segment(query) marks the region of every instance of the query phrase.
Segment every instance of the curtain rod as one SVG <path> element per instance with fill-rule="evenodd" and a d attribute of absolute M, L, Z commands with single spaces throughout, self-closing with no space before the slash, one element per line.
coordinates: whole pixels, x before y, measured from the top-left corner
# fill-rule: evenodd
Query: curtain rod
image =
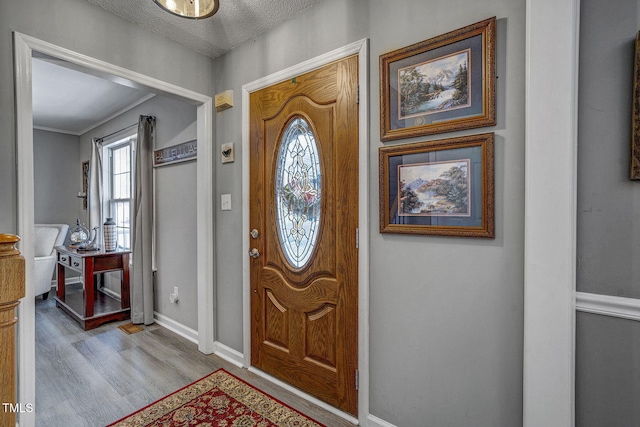
<path fill-rule="evenodd" d="M 117 131 L 111 133 L 105 136 L 96 138 L 97 139 L 101 141 L 112 136 L 124 131 L 130 128 L 138 125 L 138 123 L 134 123 L 134 124 L 127 126 L 124 128 Z"/>

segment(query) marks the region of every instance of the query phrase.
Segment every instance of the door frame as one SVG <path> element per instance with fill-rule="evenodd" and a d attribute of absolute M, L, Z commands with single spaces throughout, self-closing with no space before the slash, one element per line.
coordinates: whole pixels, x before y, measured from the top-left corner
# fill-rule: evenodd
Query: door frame
<path fill-rule="evenodd" d="M 302 392 L 279 380 L 251 366 L 251 327 L 250 264 L 248 255 L 243 257 L 243 333 L 244 365 L 250 370 L 291 391 L 325 409 L 356 424 L 366 425 L 366 416 L 369 411 L 369 330 L 368 326 L 369 308 L 369 156 L 368 90 L 369 86 L 368 61 L 368 39 L 363 39 L 358 41 L 246 84 L 242 88 L 242 162 L 243 176 L 242 180 L 243 254 L 249 254 L 249 185 L 250 181 L 249 100 L 250 93 L 319 68 L 327 64 L 358 53 L 359 93 L 359 215 L 358 222 L 359 232 L 358 261 L 358 366 L 359 374 L 358 419 L 329 405 L 310 395 Z"/>
<path fill-rule="evenodd" d="M 524 298 L 523 427 L 549 425 L 571 427 L 575 425 L 575 320 L 577 197 L 578 96 L 580 0 L 561 2 L 553 0 L 526 0 L 525 149 L 525 197 Z M 549 85 L 550 75 L 556 84 Z"/>
<path fill-rule="evenodd" d="M 20 249 L 26 260 L 26 294 L 18 308 L 18 402 L 35 402 L 35 289 L 28 284 L 33 282 L 34 196 L 32 83 L 32 52 L 36 51 L 89 69 L 103 75 L 114 76 L 132 82 L 137 86 L 154 93 L 173 97 L 197 106 L 197 137 L 198 141 L 197 184 L 197 282 L 198 304 L 198 350 L 206 354 L 213 354 L 215 339 L 215 303 L 214 292 L 215 284 L 214 265 L 214 228 L 215 220 L 212 199 L 214 193 L 213 130 L 213 97 L 189 90 L 55 45 L 14 31 L 14 64 L 16 119 L 17 202 L 18 233 L 21 237 Z M 20 426 L 30 426 L 35 424 L 35 413 L 20 413 Z"/>

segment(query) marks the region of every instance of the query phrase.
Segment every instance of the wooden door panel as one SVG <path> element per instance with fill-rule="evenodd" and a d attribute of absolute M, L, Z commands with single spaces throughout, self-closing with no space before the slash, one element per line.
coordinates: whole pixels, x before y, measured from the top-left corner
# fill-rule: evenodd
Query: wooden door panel
<path fill-rule="evenodd" d="M 357 251 L 355 238 L 358 221 L 358 140 L 356 92 L 357 88 L 357 57 L 354 56 L 251 94 L 250 99 L 250 179 L 250 227 L 259 230 L 259 237 L 250 241 L 261 255 L 251 261 L 252 364 L 333 405 L 353 414 L 357 414 L 357 392 L 355 382 L 357 363 Z M 310 128 L 317 151 L 321 179 L 320 212 L 316 244 L 305 264 L 298 267 L 292 265 L 282 247 L 277 221 L 276 188 L 276 174 L 281 142 L 289 125 L 302 119 Z M 301 170 L 306 171 L 302 154 L 292 154 L 293 162 L 301 162 Z"/>
<path fill-rule="evenodd" d="M 300 88 L 304 88 L 304 94 L 312 94 L 314 101 L 322 106 L 334 102 L 339 94 L 338 83 L 333 75 L 337 73 L 340 67 L 338 62 L 326 66 L 322 68 L 297 77 L 291 81 L 287 80 L 269 87 L 269 90 L 261 95 L 260 104 L 260 114 L 262 118 L 269 118 L 275 116 L 282 108 L 285 102 L 302 93 Z"/>
<path fill-rule="evenodd" d="M 304 354 L 304 358 L 320 365 L 325 369 L 335 370 L 337 366 L 337 349 L 336 336 L 333 334 L 328 334 L 327 331 L 333 331 L 337 330 L 337 317 L 336 306 L 332 304 L 325 304 L 318 309 L 312 312 L 305 313 L 305 334 L 306 340 Z"/>
<path fill-rule="evenodd" d="M 263 283 L 262 288 L 269 292 L 273 293 L 283 307 L 292 309 L 303 312 L 311 312 L 328 303 L 336 303 L 338 292 L 338 281 L 334 278 L 319 277 L 302 287 L 292 286 L 289 281 L 284 278 L 280 271 L 267 267 L 263 268 Z"/>
<path fill-rule="evenodd" d="M 267 289 L 265 290 L 266 298 L 263 298 L 265 305 L 263 310 L 265 318 L 263 323 L 264 325 L 264 342 L 280 348 L 285 352 L 289 352 L 289 317 L 290 311 L 280 303 L 272 292 Z"/>

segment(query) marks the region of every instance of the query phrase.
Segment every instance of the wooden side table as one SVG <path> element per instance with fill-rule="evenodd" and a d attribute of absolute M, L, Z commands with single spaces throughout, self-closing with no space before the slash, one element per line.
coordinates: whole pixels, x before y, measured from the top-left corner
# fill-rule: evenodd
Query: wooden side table
<path fill-rule="evenodd" d="M 118 320 L 125 320 L 130 318 L 130 306 L 129 261 L 130 251 L 120 250 L 107 252 L 103 250 L 93 251 L 81 251 L 65 247 L 56 247 L 57 257 L 58 284 L 56 298 L 56 305 L 67 313 L 78 322 L 84 330 L 93 329 L 105 323 Z M 122 271 L 121 290 L 121 301 L 97 290 L 95 275 L 112 271 Z M 83 280 L 83 292 L 65 294 L 65 272 L 67 268 L 81 273 Z"/>

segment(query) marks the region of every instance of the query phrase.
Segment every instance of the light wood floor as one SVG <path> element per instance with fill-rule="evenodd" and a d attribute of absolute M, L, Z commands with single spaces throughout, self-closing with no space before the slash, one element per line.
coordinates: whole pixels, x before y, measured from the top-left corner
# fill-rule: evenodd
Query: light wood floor
<path fill-rule="evenodd" d="M 291 393 L 276 386 L 245 369 L 241 369 L 214 355 L 206 355 L 199 352 L 195 344 L 158 325 L 146 326 L 144 331 L 128 335 L 116 327 L 129 322 L 114 322 L 89 331 L 83 331 L 77 323 L 56 307 L 52 297 L 46 300 L 37 297 L 36 302 L 36 425 L 50 427 L 105 426 L 222 367 L 265 392 L 313 418 L 329 427 L 346 427 L 352 424 L 299 398 Z"/>

